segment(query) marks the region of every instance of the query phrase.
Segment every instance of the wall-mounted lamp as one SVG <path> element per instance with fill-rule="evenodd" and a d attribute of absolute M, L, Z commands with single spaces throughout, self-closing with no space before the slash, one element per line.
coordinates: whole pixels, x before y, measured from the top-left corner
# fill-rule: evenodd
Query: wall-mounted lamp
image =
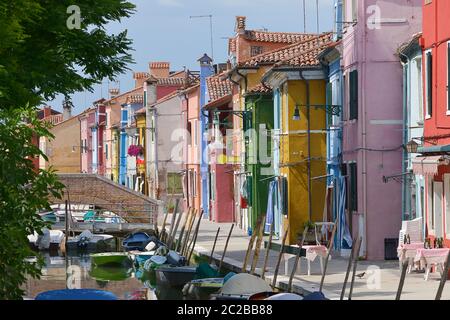
<path fill-rule="evenodd" d="M 409 141 L 406 145 L 406 149 L 407 153 L 417 153 L 419 145 L 418 143 L 413 140 Z"/>
<path fill-rule="evenodd" d="M 294 121 L 299 121 L 300 119 L 300 115 L 299 106 L 297 105 L 296 104 L 294 113 L 293 118 Z"/>

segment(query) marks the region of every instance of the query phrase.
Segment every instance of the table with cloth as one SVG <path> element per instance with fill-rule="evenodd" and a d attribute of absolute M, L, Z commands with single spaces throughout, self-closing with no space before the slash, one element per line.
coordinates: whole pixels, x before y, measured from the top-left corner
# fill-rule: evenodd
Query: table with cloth
<path fill-rule="evenodd" d="M 433 265 L 439 268 L 441 273 L 441 275 L 444 270 L 444 266 L 447 260 L 448 255 L 450 250 L 449 248 L 441 248 L 429 249 L 421 248 L 416 250 L 416 255 L 413 262 L 420 263 L 421 266 L 425 266 L 425 280 L 428 280 L 429 275 L 431 268 Z"/>
<path fill-rule="evenodd" d="M 415 259 L 417 253 L 417 249 L 422 249 L 425 245 L 421 242 L 411 242 L 413 243 L 405 244 L 401 244 L 397 249 L 397 250 L 399 261 L 400 268 L 402 267 L 403 263 L 408 263 L 408 273 L 410 273 L 412 268 L 414 265 L 414 257 Z"/>

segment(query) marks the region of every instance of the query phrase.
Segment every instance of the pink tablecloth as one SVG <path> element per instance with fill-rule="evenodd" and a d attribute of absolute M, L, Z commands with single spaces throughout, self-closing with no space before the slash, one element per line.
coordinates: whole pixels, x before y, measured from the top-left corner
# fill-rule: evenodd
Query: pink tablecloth
<path fill-rule="evenodd" d="M 397 249 L 398 255 L 400 261 L 404 261 L 407 259 L 412 258 L 410 259 L 415 258 L 418 249 L 423 249 L 424 245 L 422 242 L 412 242 L 414 243 L 400 245 Z"/>
<path fill-rule="evenodd" d="M 416 255 L 414 261 L 418 262 L 419 261 L 423 264 L 431 265 L 432 264 L 444 264 L 446 261 L 448 254 L 450 250 L 449 248 L 435 249 L 427 249 L 421 248 L 416 250 Z"/>
<path fill-rule="evenodd" d="M 305 258 L 310 261 L 314 261 L 315 260 L 317 256 L 326 257 L 328 252 L 327 249 L 327 247 L 322 245 L 312 245 L 310 246 L 304 246 L 302 247 L 306 250 L 306 254 Z"/>

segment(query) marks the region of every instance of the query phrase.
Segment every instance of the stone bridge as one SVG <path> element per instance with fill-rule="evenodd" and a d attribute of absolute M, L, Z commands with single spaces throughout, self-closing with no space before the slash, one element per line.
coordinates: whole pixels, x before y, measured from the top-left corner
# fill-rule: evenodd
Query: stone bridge
<path fill-rule="evenodd" d="M 124 218 L 127 222 L 154 224 L 157 220 L 158 213 L 162 212 L 163 206 L 162 202 L 148 197 L 140 193 L 120 185 L 102 176 L 91 174 L 58 174 L 59 179 L 65 186 L 64 195 L 62 199 L 50 198 L 51 204 L 63 204 L 67 200 L 72 204 L 86 204 L 95 205 L 97 209 L 102 209 L 113 212 Z"/>

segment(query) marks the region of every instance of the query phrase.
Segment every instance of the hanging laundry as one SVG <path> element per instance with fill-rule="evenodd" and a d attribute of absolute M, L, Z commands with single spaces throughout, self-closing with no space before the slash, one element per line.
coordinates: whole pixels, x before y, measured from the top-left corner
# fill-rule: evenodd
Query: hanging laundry
<path fill-rule="evenodd" d="M 274 219 L 274 206 L 276 198 L 276 194 L 274 193 L 278 190 L 278 185 L 277 181 L 271 181 L 269 185 L 268 201 L 267 205 L 266 220 L 265 227 L 264 229 L 265 233 L 270 233 L 271 229 L 271 225 L 275 222 Z"/>

